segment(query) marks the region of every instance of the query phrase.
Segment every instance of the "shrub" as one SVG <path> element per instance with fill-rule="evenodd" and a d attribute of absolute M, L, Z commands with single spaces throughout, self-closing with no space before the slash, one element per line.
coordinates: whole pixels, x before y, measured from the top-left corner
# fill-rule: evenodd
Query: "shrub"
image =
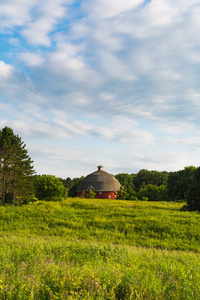
<path fill-rule="evenodd" d="M 86 198 L 93 199 L 95 198 L 96 194 L 95 192 L 90 190 L 86 195 Z"/>

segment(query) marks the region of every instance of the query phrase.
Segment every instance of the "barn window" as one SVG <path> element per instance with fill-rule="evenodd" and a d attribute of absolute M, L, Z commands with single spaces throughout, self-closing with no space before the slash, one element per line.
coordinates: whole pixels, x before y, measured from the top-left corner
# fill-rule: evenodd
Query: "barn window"
<path fill-rule="evenodd" d="M 109 194 L 108 199 L 111 199 L 111 195 L 110 196 Z"/>
<path fill-rule="evenodd" d="M 99 194 L 102 194 L 102 191 L 99 191 Z"/>
<path fill-rule="evenodd" d="M 93 186 L 89 186 L 87 189 L 87 191 L 94 191 L 95 190 Z"/>

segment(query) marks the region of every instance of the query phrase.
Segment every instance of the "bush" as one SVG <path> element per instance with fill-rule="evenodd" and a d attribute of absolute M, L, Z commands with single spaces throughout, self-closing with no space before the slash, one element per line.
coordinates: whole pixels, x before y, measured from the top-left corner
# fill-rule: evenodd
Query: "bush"
<path fill-rule="evenodd" d="M 93 199 L 95 198 L 96 194 L 95 192 L 90 190 L 86 195 L 86 198 Z"/>

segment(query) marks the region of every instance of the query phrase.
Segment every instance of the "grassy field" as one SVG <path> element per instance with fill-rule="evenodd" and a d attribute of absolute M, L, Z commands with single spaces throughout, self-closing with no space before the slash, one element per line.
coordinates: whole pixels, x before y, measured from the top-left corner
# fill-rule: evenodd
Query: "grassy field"
<path fill-rule="evenodd" d="M 187 212 L 181 209 L 184 203 L 168 203 L 102 200 L 68 199 L 60 202 L 44 202 L 40 201 L 19 207 L 13 206 L 0 206 L 0 299 L 22 299 L 26 300 L 33 299 L 43 300 L 52 299 L 160 299 L 200 299 L 200 214 L 196 212 Z"/>

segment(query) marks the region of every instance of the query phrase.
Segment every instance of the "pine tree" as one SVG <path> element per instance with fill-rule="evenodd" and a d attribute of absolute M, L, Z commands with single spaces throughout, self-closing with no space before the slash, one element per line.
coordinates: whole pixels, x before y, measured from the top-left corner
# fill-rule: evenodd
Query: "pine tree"
<path fill-rule="evenodd" d="M 2 204 L 7 203 L 13 203 L 15 204 L 22 201 L 23 202 L 27 201 L 31 196 L 33 192 L 33 185 L 32 181 L 34 172 L 32 164 L 33 163 L 27 153 L 26 146 L 19 136 L 14 134 L 12 129 L 8 127 L 4 127 L 0 132 L 0 196 Z"/>

